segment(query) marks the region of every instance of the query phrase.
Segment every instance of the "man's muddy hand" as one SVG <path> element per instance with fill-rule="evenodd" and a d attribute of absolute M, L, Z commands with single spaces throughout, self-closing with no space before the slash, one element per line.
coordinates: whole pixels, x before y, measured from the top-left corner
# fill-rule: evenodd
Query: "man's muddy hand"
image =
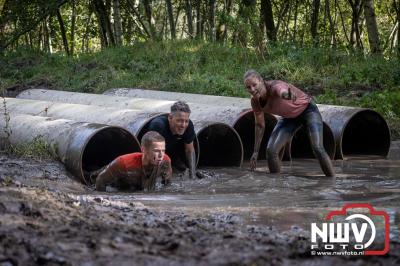
<path fill-rule="evenodd" d="M 253 171 L 255 170 L 257 166 L 258 152 L 254 152 L 250 159 L 250 170 Z"/>
<path fill-rule="evenodd" d="M 170 183 L 169 170 L 169 162 L 165 161 L 163 161 L 159 163 L 158 168 L 158 173 L 157 175 L 161 177 L 162 183 L 163 184 L 165 185 Z"/>

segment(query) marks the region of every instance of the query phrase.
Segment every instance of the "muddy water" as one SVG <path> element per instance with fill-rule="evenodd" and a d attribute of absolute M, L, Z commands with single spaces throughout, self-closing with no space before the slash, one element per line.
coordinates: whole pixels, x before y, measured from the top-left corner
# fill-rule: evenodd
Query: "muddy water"
<path fill-rule="evenodd" d="M 365 158 L 333 162 L 337 174 L 335 178 L 328 178 L 322 175 L 320 168 L 315 160 L 296 160 L 292 162 L 285 162 L 281 174 L 266 174 L 266 161 L 259 162 L 258 170 L 254 172 L 248 171 L 248 165 L 238 168 L 202 169 L 212 174 L 207 178 L 199 180 L 182 180 L 176 179 L 170 187 L 149 193 L 133 193 L 101 194 L 116 201 L 140 201 L 146 205 L 160 210 L 179 211 L 201 216 L 205 214 L 234 215 L 242 224 L 258 224 L 271 225 L 283 230 L 295 227 L 300 227 L 306 230 L 310 228 L 310 223 L 321 221 L 329 211 L 340 208 L 346 203 L 369 203 L 378 208 L 386 210 L 391 218 L 391 232 L 398 235 L 400 215 L 400 160 L 370 159 Z"/>
<path fill-rule="evenodd" d="M 246 164 L 243 168 L 215 169 L 202 169 L 213 173 L 210 177 L 199 180 L 181 180 L 178 176 L 170 187 L 149 193 L 98 193 L 72 179 L 60 163 L 52 161 L 37 161 L 0 155 L 0 265 L 133 265 L 239 265 L 399 265 L 400 257 L 399 216 L 400 160 L 361 160 L 335 161 L 336 178 L 325 178 L 314 160 L 302 160 L 284 163 L 283 174 L 279 175 L 266 174 L 266 162 L 260 162 L 258 172 L 248 172 Z M 337 209 L 349 202 L 365 202 L 373 204 L 377 209 L 385 209 L 390 214 L 390 251 L 388 256 L 361 258 L 310 256 L 310 223 L 319 221 L 331 210 Z M 384 240 L 378 223 L 378 244 Z"/>

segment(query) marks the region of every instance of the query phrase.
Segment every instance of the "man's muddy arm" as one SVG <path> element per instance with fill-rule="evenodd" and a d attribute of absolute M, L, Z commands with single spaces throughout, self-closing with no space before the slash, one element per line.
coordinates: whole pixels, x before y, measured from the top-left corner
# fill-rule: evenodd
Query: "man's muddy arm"
<path fill-rule="evenodd" d="M 146 178 L 142 180 L 142 188 L 148 191 L 156 189 L 155 188 L 156 181 L 158 177 L 161 177 L 161 180 L 162 184 L 166 185 L 166 184 L 170 183 L 172 176 L 172 169 L 170 161 L 163 161 L 157 166 L 153 167 L 152 171 L 149 177 Z"/>
<path fill-rule="evenodd" d="M 96 190 L 101 191 L 106 191 L 106 186 L 117 182 L 120 176 L 124 174 L 123 171 L 116 160 L 115 160 L 109 164 L 98 176 L 96 179 Z"/>
<path fill-rule="evenodd" d="M 193 142 L 189 144 L 185 144 L 185 151 L 186 159 L 188 163 L 189 171 L 189 178 L 193 179 L 195 177 L 196 173 L 196 157 Z"/>
<path fill-rule="evenodd" d="M 162 184 L 167 185 L 171 182 L 172 176 L 172 171 L 171 162 L 169 161 L 163 161 L 160 166 L 160 172 L 159 176 L 161 176 Z"/>

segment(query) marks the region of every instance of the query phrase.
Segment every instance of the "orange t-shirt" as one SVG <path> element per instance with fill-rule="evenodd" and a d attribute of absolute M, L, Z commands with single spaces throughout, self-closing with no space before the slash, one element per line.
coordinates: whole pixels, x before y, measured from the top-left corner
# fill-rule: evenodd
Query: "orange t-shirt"
<path fill-rule="evenodd" d="M 120 169 L 126 171 L 130 171 L 136 169 L 141 169 L 142 167 L 142 159 L 143 153 L 137 152 L 136 153 L 132 153 L 120 156 L 115 159 L 117 162 L 118 166 L 120 166 Z M 171 161 L 169 157 L 165 154 L 163 158 L 163 161 Z"/>
<path fill-rule="evenodd" d="M 298 116 L 306 109 L 308 105 L 311 100 L 311 97 L 296 87 L 290 84 L 283 81 L 277 80 L 270 81 L 265 81 L 268 96 L 266 104 L 262 107 L 260 103 L 259 98 L 251 97 L 251 105 L 254 112 L 264 112 L 273 114 L 278 115 L 284 118 L 294 118 Z M 293 93 L 296 97 L 296 101 L 284 99 L 280 96 L 283 92 L 287 92 L 290 87 L 292 95 Z"/>

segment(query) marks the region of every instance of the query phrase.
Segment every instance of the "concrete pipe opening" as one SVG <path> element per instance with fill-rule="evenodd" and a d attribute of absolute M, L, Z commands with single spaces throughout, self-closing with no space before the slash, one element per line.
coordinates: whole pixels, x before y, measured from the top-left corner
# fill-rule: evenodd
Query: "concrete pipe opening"
<path fill-rule="evenodd" d="M 241 139 L 243 146 L 244 160 L 249 160 L 253 153 L 254 149 L 255 127 L 255 123 L 254 114 L 252 110 L 248 110 L 241 115 L 235 122 L 233 126 L 239 135 Z M 260 150 L 261 151 L 266 149 L 269 138 L 278 120 L 273 116 L 268 114 L 264 114 L 265 118 L 265 129 L 263 138 L 261 143 Z M 258 159 L 266 159 L 266 152 L 259 152 L 259 156 Z"/>
<path fill-rule="evenodd" d="M 293 137 L 290 145 L 291 157 L 292 159 L 299 158 L 315 158 L 312 149 L 308 134 L 308 130 L 303 126 L 298 129 Z M 325 150 L 330 158 L 334 160 L 335 152 L 335 148 L 336 148 L 334 136 L 332 130 L 324 121 L 323 126 L 323 143 Z"/>
<path fill-rule="evenodd" d="M 359 157 L 378 156 L 387 157 L 390 147 L 390 130 L 384 118 L 377 112 L 370 110 L 363 110 L 354 114 L 347 123 L 344 128 L 341 141 L 342 153 L 343 157 L 353 157 L 351 156 Z"/>
<path fill-rule="evenodd" d="M 226 124 L 220 123 L 210 123 L 200 128 L 197 132 L 197 136 L 201 152 L 199 160 L 199 166 L 217 166 L 221 167 L 226 166 L 241 166 L 243 159 L 243 146 L 239 135 L 233 128 Z"/>
<path fill-rule="evenodd" d="M 115 127 L 106 127 L 97 131 L 89 138 L 84 146 L 81 158 L 81 171 L 86 183 L 91 184 L 92 183 L 89 177 L 91 173 L 102 168 L 121 155 L 140 151 L 140 146 L 136 139 L 127 131 L 121 128 Z"/>

